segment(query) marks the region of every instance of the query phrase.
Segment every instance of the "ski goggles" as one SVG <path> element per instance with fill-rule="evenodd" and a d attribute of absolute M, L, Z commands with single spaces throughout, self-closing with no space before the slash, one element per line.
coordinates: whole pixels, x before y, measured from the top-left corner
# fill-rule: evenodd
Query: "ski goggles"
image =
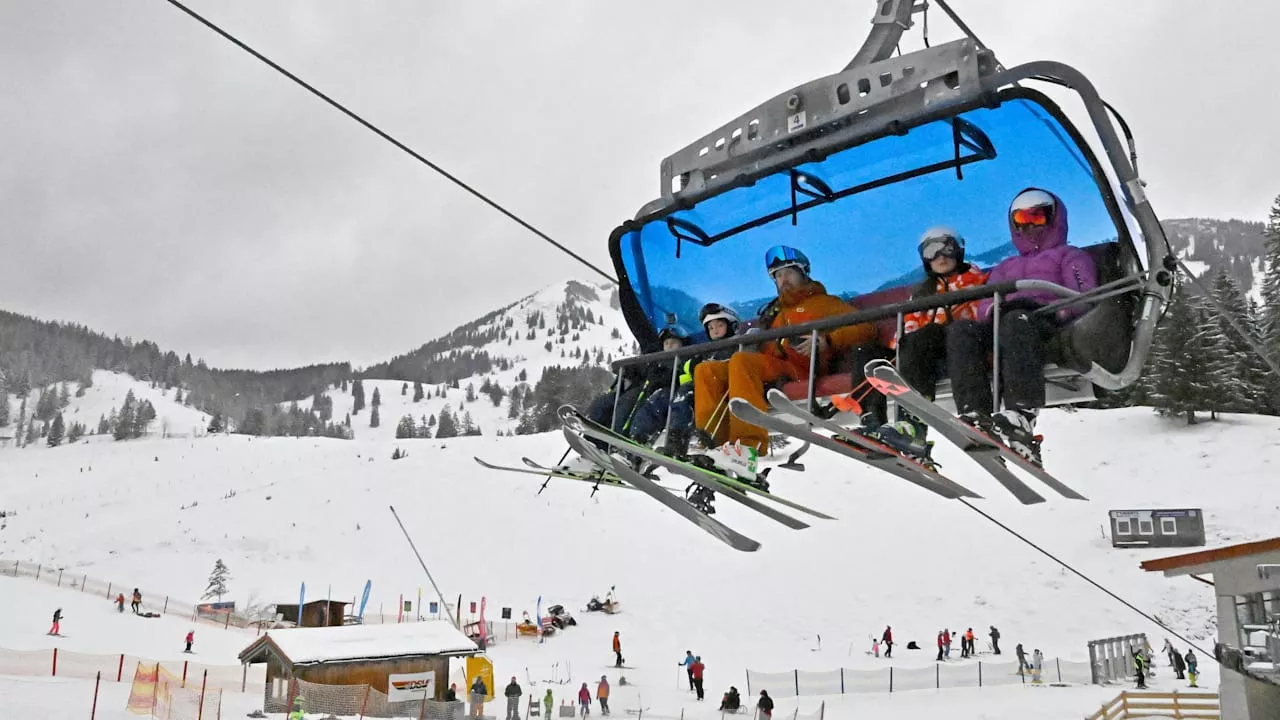
<path fill-rule="evenodd" d="M 957 239 L 951 236 L 938 236 L 925 239 L 920 247 L 920 256 L 924 261 L 929 262 L 940 256 L 954 258 L 958 257 L 958 252 L 960 245 Z"/>
<path fill-rule="evenodd" d="M 810 267 L 808 259 L 804 254 L 792 247 L 779 245 L 773 247 L 766 251 L 765 260 L 768 273 L 772 276 L 779 270 L 788 267 L 798 267 L 807 275 Z"/>
<path fill-rule="evenodd" d="M 1046 205 L 1015 209 L 1011 213 L 1011 219 L 1015 226 L 1022 227 L 1042 227 L 1047 225 L 1051 222 L 1053 213 L 1053 206 Z"/>

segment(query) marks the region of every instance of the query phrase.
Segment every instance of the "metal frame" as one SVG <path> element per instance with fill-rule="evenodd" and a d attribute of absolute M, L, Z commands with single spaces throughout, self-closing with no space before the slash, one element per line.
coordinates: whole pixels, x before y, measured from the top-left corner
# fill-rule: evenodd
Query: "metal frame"
<path fill-rule="evenodd" d="M 911 12 L 922 9 L 910 0 L 878 1 L 871 34 L 845 70 L 804 84 L 772 98 L 664 159 L 660 169 L 661 197 L 647 204 L 615 233 L 635 230 L 647 220 L 692 206 L 705 199 L 806 162 L 818 161 L 833 153 L 976 107 L 999 102 L 999 90 L 1033 80 L 1049 82 L 1072 90 L 1083 103 L 1116 181 L 1102 173 L 1100 189 L 1121 201 L 1142 234 L 1146 250 L 1146 274 L 1127 278 L 1126 291 L 1140 293 L 1128 361 L 1122 370 L 1113 373 L 1095 363 L 1082 377 L 1105 389 L 1124 388 L 1138 379 L 1152 342 L 1155 327 L 1172 292 L 1173 273 L 1168 269 L 1166 239 L 1136 171 L 1132 138 L 1126 133 L 1127 145 L 1121 141 L 1108 113 L 1113 112 L 1086 77 L 1070 66 L 1054 61 L 1034 61 L 1005 70 L 975 38 L 969 37 L 896 57 L 889 56 L 904 31 L 911 27 Z M 620 256 L 615 253 L 614 262 L 626 294 L 630 283 Z M 645 362 L 666 358 L 659 354 L 642 356 Z M 809 332 L 817 328 L 797 325 L 792 331 Z"/>

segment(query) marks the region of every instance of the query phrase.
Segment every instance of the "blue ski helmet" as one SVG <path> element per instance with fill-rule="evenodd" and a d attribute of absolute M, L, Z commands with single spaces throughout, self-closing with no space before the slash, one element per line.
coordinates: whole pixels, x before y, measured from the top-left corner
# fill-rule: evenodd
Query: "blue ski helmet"
<path fill-rule="evenodd" d="M 797 267 L 807 278 L 810 273 L 810 261 L 804 253 L 797 249 L 787 246 L 780 245 L 770 248 L 765 255 L 766 268 L 771 277 L 780 269 L 788 267 Z"/>
<path fill-rule="evenodd" d="M 658 335 L 658 340 L 659 344 L 663 343 L 666 339 L 673 338 L 680 339 L 683 345 L 688 345 L 690 340 L 690 334 L 677 325 L 669 325 L 661 330 Z"/>

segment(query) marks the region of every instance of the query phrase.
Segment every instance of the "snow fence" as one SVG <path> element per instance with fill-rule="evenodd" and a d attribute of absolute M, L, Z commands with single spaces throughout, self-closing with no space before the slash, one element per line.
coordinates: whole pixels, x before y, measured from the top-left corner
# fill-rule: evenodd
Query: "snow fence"
<path fill-rule="evenodd" d="M 265 683 L 265 664 L 248 666 L 207 665 L 186 661 L 161 661 L 124 654 L 95 654 L 74 652 L 57 649 L 31 650 L 13 650 L 0 648 L 0 675 L 38 677 L 65 677 L 91 679 L 100 676 L 103 682 L 132 682 L 134 669 L 139 665 L 153 668 L 158 665 L 166 672 L 175 677 L 177 686 L 183 689 L 205 683 L 207 688 L 239 692 Z"/>
<path fill-rule="evenodd" d="M 1056 659 L 1046 659 L 1037 682 L 1031 669 L 1019 670 L 1019 662 L 990 662 L 938 663 L 924 667 L 908 667 L 892 666 L 875 670 L 864 670 L 845 668 L 818 672 L 795 669 L 783 672 L 763 672 L 747 669 L 747 688 L 749 695 L 754 696 L 764 689 L 774 698 L 957 688 L 1046 683 L 1090 684 L 1092 677 L 1088 663 Z"/>

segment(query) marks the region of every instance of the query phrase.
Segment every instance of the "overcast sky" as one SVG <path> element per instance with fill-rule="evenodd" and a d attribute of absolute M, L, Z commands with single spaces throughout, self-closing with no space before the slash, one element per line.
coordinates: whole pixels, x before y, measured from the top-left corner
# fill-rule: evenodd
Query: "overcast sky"
<path fill-rule="evenodd" d="M 590 273 L 161 0 L 0 0 L 0 308 L 51 319 L 72 320 L 109 333 L 145 338 L 220 366 L 264 368 L 341 360 L 363 365 L 404 352 L 480 314 L 553 282 Z M 191 6 L 607 270 L 607 234 L 658 193 L 658 164 L 663 157 L 782 90 L 842 69 L 869 29 L 873 0 L 642 0 L 465 0 L 191 0 Z M 1006 65 L 1055 58 L 1082 69 L 1127 118 L 1139 140 L 1141 170 L 1159 215 L 1262 218 L 1280 188 L 1274 29 L 1280 26 L 1280 3 L 1263 0 L 953 0 L 952 4 Z M 929 16 L 931 40 L 951 39 L 957 34 L 936 8 Z M 919 24 L 904 49 L 919 47 Z"/>

